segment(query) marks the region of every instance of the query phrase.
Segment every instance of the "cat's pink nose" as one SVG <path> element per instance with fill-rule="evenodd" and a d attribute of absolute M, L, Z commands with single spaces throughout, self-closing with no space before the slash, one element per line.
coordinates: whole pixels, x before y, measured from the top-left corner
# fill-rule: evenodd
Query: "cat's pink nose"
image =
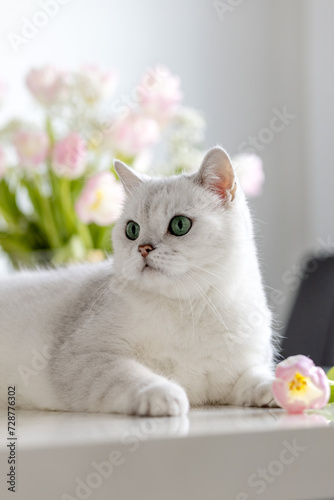
<path fill-rule="evenodd" d="M 138 250 L 142 255 L 144 258 L 147 257 L 148 253 L 154 249 L 152 245 L 148 244 L 138 245 Z"/>

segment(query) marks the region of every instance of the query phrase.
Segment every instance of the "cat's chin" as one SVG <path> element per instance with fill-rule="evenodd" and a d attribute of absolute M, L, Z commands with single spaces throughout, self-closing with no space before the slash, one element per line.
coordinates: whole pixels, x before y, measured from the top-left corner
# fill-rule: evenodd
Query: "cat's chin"
<path fill-rule="evenodd" d="M 159 266 L 155 263 L 150 262 L 146 261 L 143 265 L 140 271 L 141 275 L 148 275 L 152 276 L 156 275 L 157 279 L 159 279 L 159 277 L 173 279 L 173 277 L 169 270 Z"/>
<path fill-rule="evenodd" d="M 171 273 L 170 268 L 158 267 L 157 263 L 153 263 L 147 261 L 133 269 L 124 268 L 118 271 L 121 276 L 128 282 L 129 286 L 146 293 L 177 300 L 183 299 L 188 300 L 199 294 L 199 285 L 194 286 L 193 281 L 193 277 L 190 281 L 187 275 L 188 269 L 182 270 L 178 269 L 176 274 Z M 204 289 L 203 284 L 201 282 L 201 288 Z"/>
<path fill-rule="evenodd" d="M 141 270 L 140 275 L 136 277 L 132 284 L 142 291 L 151 294 L 179 301 L 181 299 L 189 300 L 198 294 L 197 290 L 192 286 L 190 286 L 188 281 L 185 277 L 184 281 L 180 276 L 176 277 L 166 271 L 152 267 L 154 266 L 147 265 Z"/>
<path fill-rule="evenodd" d="M 169 288 L 174 278 L 167 272 L 162 269 L 156 267 L 151 264 L 146 263 L 141 270 L 140 275 L 137 282 L 139 283 L 141 288 L 144 288 L 148 291 L 158 292 L 161 294 L 165 294 L 166 291 L 166 287 Z"/>

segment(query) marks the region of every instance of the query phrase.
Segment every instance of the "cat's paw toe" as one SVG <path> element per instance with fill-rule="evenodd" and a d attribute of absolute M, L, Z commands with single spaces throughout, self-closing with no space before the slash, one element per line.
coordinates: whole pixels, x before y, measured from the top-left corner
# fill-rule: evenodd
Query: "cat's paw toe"
<path fill-rule="evenodd" d="M 142 416 L 178 416 L 186 414 L 189 409 L 189 404 L 187 396 L 183 388 L 171 382 L 166 381 L 166 382 L 155 384 L 140 390 L 135 399 L 134 414 Z"/>
<path fill-rule="evenodd" d="M 244 404 L 244 406 L 261 407 L 278 407 L 273 396 L 272 389 L 272 383 L 261 383 L 256 386 L 252 388 L 248 395 Z"/>

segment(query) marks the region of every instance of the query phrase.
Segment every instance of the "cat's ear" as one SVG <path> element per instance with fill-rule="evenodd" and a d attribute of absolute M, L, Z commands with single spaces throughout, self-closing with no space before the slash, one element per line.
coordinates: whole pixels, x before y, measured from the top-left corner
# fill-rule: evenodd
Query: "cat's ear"
<path fill-rule="evenodd" d="M 237 187 L 236 182 L 235 175 L 230 158 L 229 157 L 225 150 L 218 146 L 216 146 L 208 151 L 205 156 L 198 172 L 195 177 L 196 181 L 206 188 L 219 195 L 223 201 L 233 201 Z"/>
<path fill-rule="evenodd" d="M 135 171 L 119 160 L 115 159 L 113 164 L 117 174 L 122 182 L 126 190 L 130 192 L 139 185 L 142 181 L 142 179 Z"/>

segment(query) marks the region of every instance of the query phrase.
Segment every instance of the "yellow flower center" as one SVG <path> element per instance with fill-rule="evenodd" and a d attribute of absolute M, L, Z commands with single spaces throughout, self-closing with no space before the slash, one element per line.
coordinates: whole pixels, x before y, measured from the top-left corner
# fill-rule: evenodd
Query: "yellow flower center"
<path fill-rule="evenodd" d="M 91 207 L 93 210 L 97 210 L 99 207 L 105 196 L 105 194 L 102 189 L 100 189 L 96 191 L 95 196 L 95 201 L 92 203 Z"/>
<path fill-rule="evenodd" d="M 289 391 L 294 392 L 292 393 L 299 392 L 306 392 L 309 379 L 310 378 L 304 376 L 297 372 L 295 375 L 294 379 L 289 383 Z"/>

